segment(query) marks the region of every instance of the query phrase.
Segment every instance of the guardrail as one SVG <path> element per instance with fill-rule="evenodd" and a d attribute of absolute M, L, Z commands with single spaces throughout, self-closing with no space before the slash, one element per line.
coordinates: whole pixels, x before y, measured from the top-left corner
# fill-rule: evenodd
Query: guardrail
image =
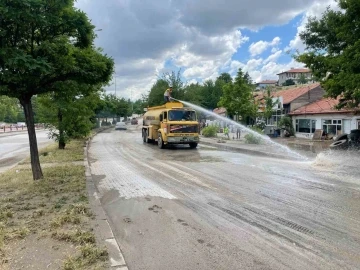
<path fill-rule="evenodd" d="M 27 127 L 25 126 L 20 126 L 10 125 L 6 125 L 8 126 L 4 126 L 0 127 L 0 134 L 16 132 L 25 131 L 27 131 Z M 35 129 L 44 129 L 44 126 L 42 125 L 35 125 Z"/>

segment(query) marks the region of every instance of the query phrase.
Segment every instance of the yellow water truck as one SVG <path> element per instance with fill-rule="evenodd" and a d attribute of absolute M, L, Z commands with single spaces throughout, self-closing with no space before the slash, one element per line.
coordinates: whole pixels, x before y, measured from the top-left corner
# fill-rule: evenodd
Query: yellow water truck
<path fill-rule="evenodd" d="M 156 141 L 160 149 L 162 149 L 171 144 L 188 144 L 192 148 L 196 148 L 199 142 L 200 127 L 196 113 L 193 109 L 184 107 L 182 103 L 178 102 L 168 102 L 162 106 L 148 107 L 143 117 L 142 137 L 144 142 L 148 143 Z"/>

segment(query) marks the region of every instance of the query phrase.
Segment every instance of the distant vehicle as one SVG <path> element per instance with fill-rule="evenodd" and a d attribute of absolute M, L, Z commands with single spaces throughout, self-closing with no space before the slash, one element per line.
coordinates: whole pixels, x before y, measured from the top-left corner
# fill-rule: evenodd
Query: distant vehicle
<path fill-rule="evenodd" d="M 18 122 L 15 126 L 18 128 L 26 127 L 26 123 L 24 122 Z"/>
<path fill-rule="evenodd" d="M 127 130 L 127 127 L 125 123 L 123 122 L 117 122 L 115 126 L 115 130 Z"/>
<path fill-rule="evenodd" d="M 138 124 L 138 120 L 136 118 L 132 118 L 131 121 L 131 125 L 137 125 Z"/>

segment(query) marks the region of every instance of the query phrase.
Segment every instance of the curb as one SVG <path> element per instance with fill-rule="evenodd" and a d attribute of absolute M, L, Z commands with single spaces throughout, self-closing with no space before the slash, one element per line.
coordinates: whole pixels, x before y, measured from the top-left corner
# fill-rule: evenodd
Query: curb
<path fill-rule="evenodd" d="M 99 232 L 100 237 L 107 249 L 109 254 L 110 265 L 110 269 L 115 270 L 128 270 L 124 257 L 118 244 L 114 236 L 114 234 L 109 223 L 108 218 L 101 204 L 100 199 L 100 194 L 99 194 L 92 177 L 90 164 L 88 158 L 88 148 L 92 138 L 97 134 L 101 132 L 114 127 L 109 127 L 96 131 L 86 142 L 86 146 L 84 148 L 84 162 L 86 182 L 86 188 L 88 193 L 89 201 L 92 209 L 95 214 L 95 218 L 97 225 L 95 229 Z"/>
<path fill-rule="evenodd" d="M 275 153 L 273 153 L 262 151 L 247 149 L 239 147 L 230 146 L 225 144 L 226 143 L 215 143 L 203 141 L 200 138 L 200 146 L 201 144 L 206 145 L 213 146 L 221 150 L 227 150 L 242 153 L 256 155 L 266 156 L 271 157 L 275 157 L 279 159 L 292 159 L 297 160 L 297 159 L 287 156 Z"/>

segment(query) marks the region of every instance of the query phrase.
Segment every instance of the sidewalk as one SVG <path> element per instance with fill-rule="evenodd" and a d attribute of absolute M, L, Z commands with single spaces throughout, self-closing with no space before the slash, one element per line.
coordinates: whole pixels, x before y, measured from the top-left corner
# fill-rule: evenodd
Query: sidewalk
<path fill-rule="evenodd" d="M 223 150 L 235 151 L 237 152 L 264 156 L 268 156 L 286 159 L 292 158 L 297 159 L 293 153 L 289 153 L 285 149 L 278 145 L 269 143 L 261 144 L 249 144 L 245 143 L 244 136 L 247 134 L 242 132 L 240 140 L 232 138 L 236 138 L 236 134 L 230 133 L 230 140 L 222 133 L 217 134 L 217 137 L 213 138 L 208 138 L 201 136 L 200 140 L 200 144 L 212 146 L 216 147 Z M 311 140 L 306 139 L 292 138 L 275 138 L 270 141 L 286 146 L 290 149 L 290 150 L 307 157 L 315 157 L 319 153 L 327 149 L 332 142 L 332 141 L 315 142 Z"/>

